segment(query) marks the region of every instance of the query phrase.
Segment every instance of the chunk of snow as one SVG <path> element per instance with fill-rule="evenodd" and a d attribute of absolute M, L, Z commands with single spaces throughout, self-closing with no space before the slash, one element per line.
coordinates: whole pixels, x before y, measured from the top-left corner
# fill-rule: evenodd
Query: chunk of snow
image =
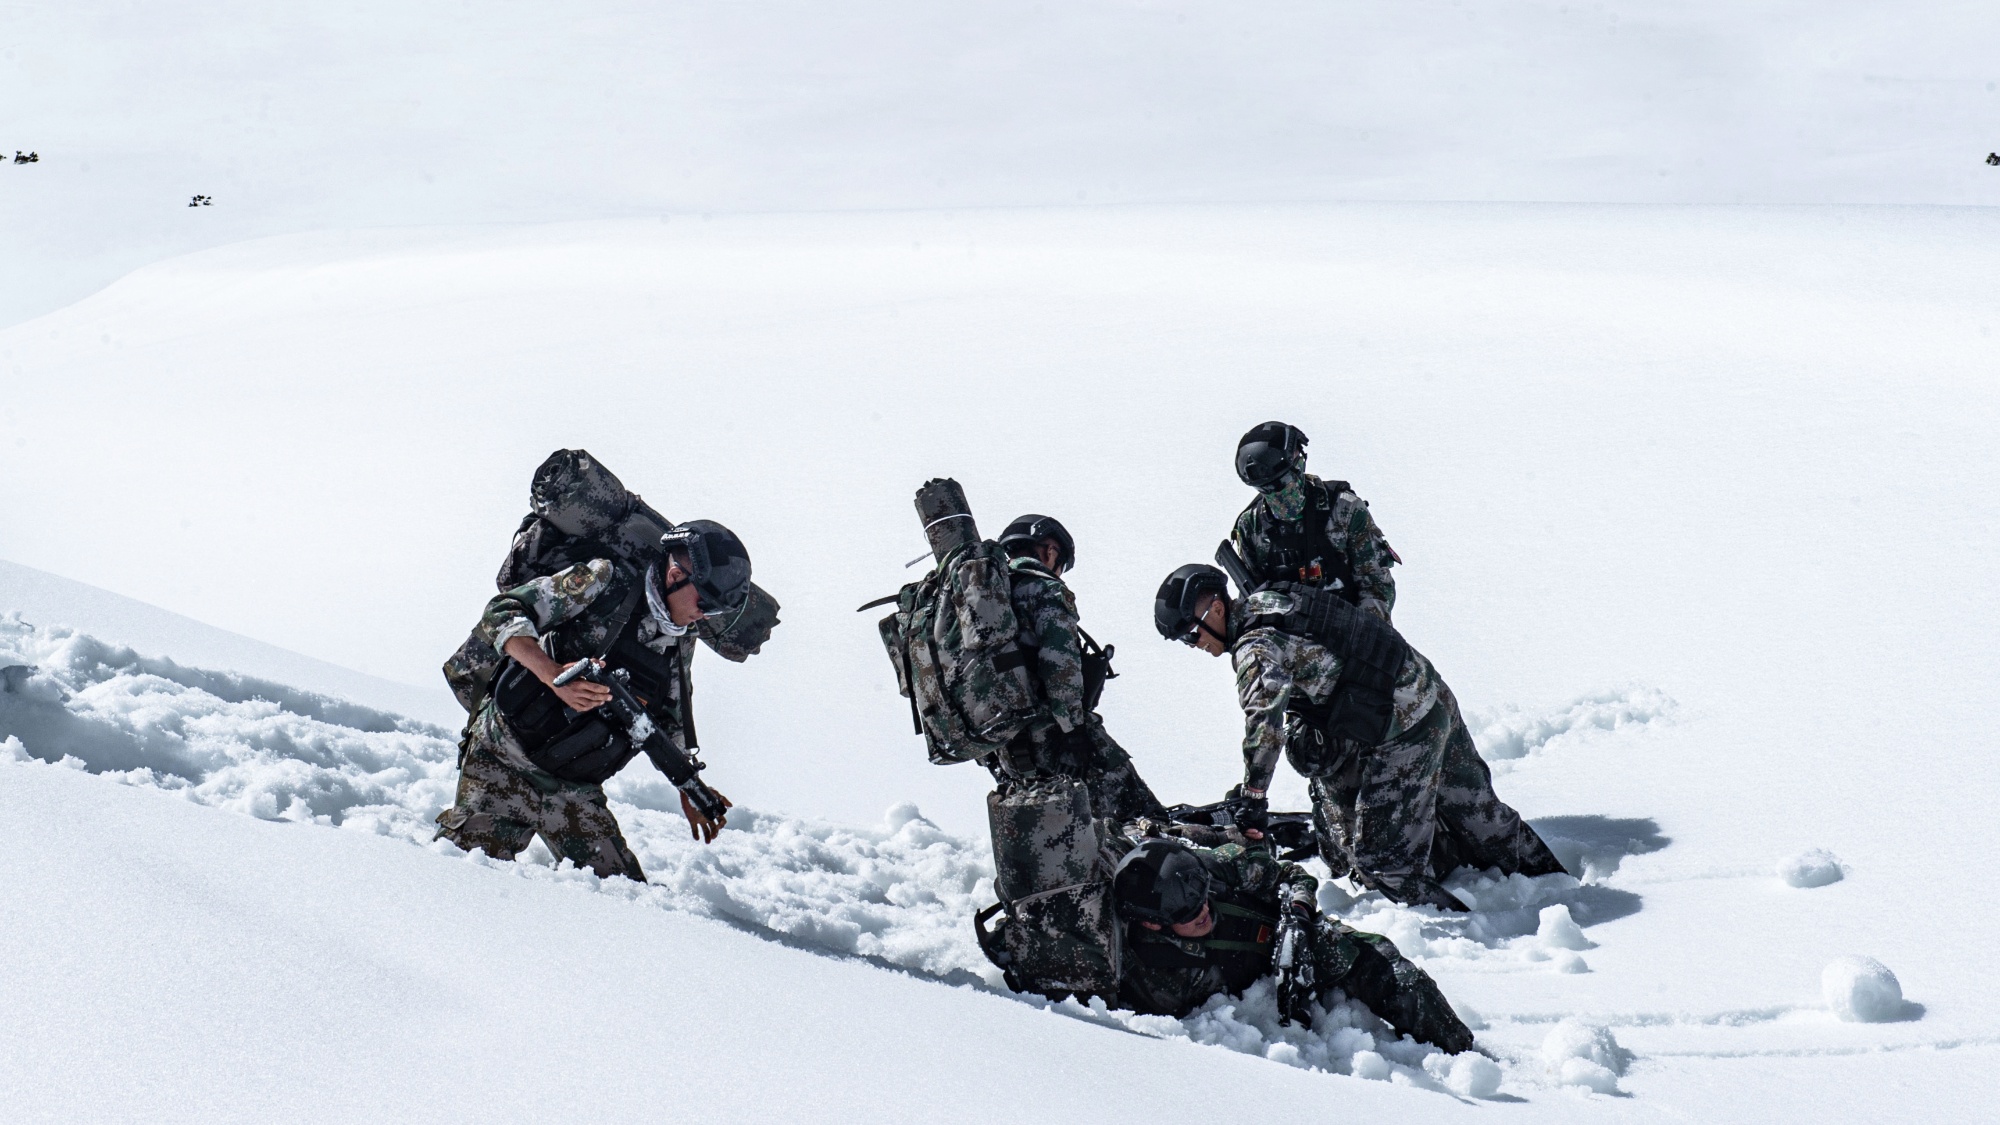
<path fill-rule="evenodd" d="M 1567 905 L 1557 904 L 1542 908 L 1540 912 L 1537 938 L 1546 948 L 1566 950 L 1582 950 L 1592 948 L 1596 945 L 1587 938 L 1572 917 Z"/>
<path fill-rule="evenodd" d="M 1558 1079 L 1562 1085 L 1582 1087 L 1601 1094 L 1614 1094 L 1618 1092 L 1617 1077 L 1610 1069 L 1584 1059 L 1572 1058 L 1563 1062 Z"/>
<path fill-rule="evenodd" d="M 1563 951 L 1553 955 L 1554 966 L 1558 972 L 1568 974 L 1582 974 L 1591 971 L 1585 959 L 1577 953 L 1570 951 Z"/>
<path fill-rule="evenodd" d="M 1844 869 L 1837 857 L 1825 849 L 1814 848 L 1780 861 L 1776 872 L 1788 885 L 1799 888 L 1815 888 L 1841 881 L 1844 877 Z"/>
<path fill-rule="evenodd" d="M 1391 1072 L 1390 1064 L 1383 1056 L 1373 1051 L 1360 1051 L 1353 1056 L 1351 1062 L 1351 1072 L 1354 1077 L 1375 1081 L 1386 1080 Z"/>
<path fill-rule="evenodd" d="M 1424 1070 L 1448 1089 L 1461 1096 L 1484 1099 L 1493 1097 L 1498 1091 L 1502 1076 L 1501 1068 L 1491 1059 L 1470 1050 L 1454 1056 L 1438 1055 L 1425 1059 Z"/>
<path fill-rule="evenodd" d="M 1616 1079 L 1624 1070 L 1631 1056 L 1618 1043 L 1609 1029 L 1571 1017 L 1561 1020 L 1545 1038 L 1541 1050 L 1543 1060 L 1560 1084 L 1584 1087 L 1599 1093 L 1617 1093 Z"/>
<path fill-rule="evenodd" d="M 1839 1019 L 1852 1022 L 1882 1022 L 1900 1019 L 1906 1009 L 1899 981 L 1887 967 L 1871 957 L 1855 955 L 1838 959 L 1827 965 L 1822 974 L 1822 994 L 1828 1006 Z"/>

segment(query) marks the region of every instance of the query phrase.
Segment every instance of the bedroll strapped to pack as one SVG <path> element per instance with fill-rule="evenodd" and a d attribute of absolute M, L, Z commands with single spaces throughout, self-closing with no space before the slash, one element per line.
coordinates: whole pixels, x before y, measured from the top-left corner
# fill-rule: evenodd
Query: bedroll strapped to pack
<path fill-rule="evenodd" d="M 955 481 L 931 481 L 918 493 L 917 506 L 938 563 L 921 581 L 904 586 L 896 598 L 896 609 L 877 626 L 896 672 L 900 693 L 911 700 L 914 726 L 925 739 L 930 760 L 938 765 L 979 759 L 1005 745 L 1042 711 L 1025 655 L 1018 646 L 1018 622 L 1013 610 L 1007 555 L 995 542 L 980 540 Z"/>
<path fill-rule="evenodd" d="M 1009 989 L 1061 999 L 1067 996 L 1115 998 L 1123 954 L 1109 879 L 1114 865 L 1092 813 L 1087 787 L 1078 781 L 1060 779 L 989 794 L 988 802 L 994 852 L 997 903 L 976 914 L 973 925 L 983 952 L 1002 971 Z"/>
<path fill-rule="evenodd" d="M 594 558 L 608 558 L 640 570 L 659 552 L 660 537 L 674 526 L 585 450 L 562 449 L 554 452 L 535 470 L 530 487 L 530 512 L 518 528 L 508 555 L 496 575 L 496 589 L 504 591 Z M 698 637 L 725 658 L 738 663 L 757 653 L 778 622 L 779 603 L 753 582 L 743 606 L 725 620 L 704 620 L 695 626 Z M 474 634 L 446 661 L 443 672 L 457 699 L 470 712 L 476 710 L 503 658 Z"/>

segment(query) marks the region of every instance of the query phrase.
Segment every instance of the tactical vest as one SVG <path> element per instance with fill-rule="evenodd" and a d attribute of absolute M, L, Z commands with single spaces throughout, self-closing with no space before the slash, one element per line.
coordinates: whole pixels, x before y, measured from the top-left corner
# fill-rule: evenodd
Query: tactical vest
<path fill-rule="evenodd" d="M 1215 920 L 1215 928 L 1203 938 L 1182 938 L 1165 929 L 1153 931 L 1135 923 L 1128 930 L 1127 955 L 1147 967 L 1163 970 L 1206 970 L 1218 991 L 1236 995 L 1270 971 L 1278 918 L 1264 908 L 1265 904 L 1240 893 L 1228 893 L 1212 896 L 1209 904 Z"/>
<path fill-rule="evenodd" d="M 1299 521 L 1270 520 L 1265 537 L 1269 555 L 1260 560 L 1255 576 L 1268 583 L 1286 582 L 1334 590 L 1350 604 L 1358 604 L 1359 597 L 1352 563 L 1346 552 L 1334 543 L 1327 530 L 1335 498 L 1350 489 L 1347 481 L 1320 482 L 1304 481 L 1307 507 Z"/>
<path fill-rule="evenodd" d="M 1243 628 L 1272 627 L 1282 632 L 1311 639 L 1333 652 L 1342 662 L 1340 677 L 1325 704 L 1314 704 L 1296 692 L 1289 709 L 1330 737 L 1374 745 L 1386 740 L 1393 717 L 1393 695 L 1399 673 L 1412 650 L 1391 625 L 1343 600 L 1336 592 L 1295 583 L 1277 582 L 1264 589 L 1290 595 L 1293 605 L 1291 612 L 1247 617 Z"/>
<path fill-rule="evenodd" d="M 493 684 L 494 702 L 532 764 L 562 781 L 599 785 L 623 769 L 640 752 L 624 734 L 592 712 L 574 713 L 550 689 L 524 667 L 508 657 Z M 564 664 L 586 657 L 602 657 L 612 667 L 627 670 L 632 691 L 643 700 L 656 723 L 670 729 L 677 719 L 688 745 L 695 745 L 685 663 L 677 649 L 665 655 L 648 648 L 638 640 L 638 626 L 646 615 L 637 608 L 644 595 L 635 577 L 618 601 L 613 620 L 614 640 L 601 651 L 591 651 L 578 635 L 591 610 L 555 628 L 550 647 L 555 660 Z M 664 705 L 679 683 L 679 716 Z"/>

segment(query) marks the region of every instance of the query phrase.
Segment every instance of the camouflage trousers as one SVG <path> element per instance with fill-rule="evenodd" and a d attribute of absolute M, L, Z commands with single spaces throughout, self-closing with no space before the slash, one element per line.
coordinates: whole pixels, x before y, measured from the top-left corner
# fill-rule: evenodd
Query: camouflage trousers
<path fill-rule="evenodd" d="M 1542 875 L 1565 870 L 1536 832 L 1494 792 L 1490 769 L 1478 754 L 1451 692 L 1441 685 L 1436 703 L 1413 727 L 1395 739 L 1370 748 L 1350 748 L 1346 754 L 1322 755 L 1327 767 L 1308 776 L 1315 815 L 1322 832 L 1322 854 L 1336 875 L 1342 873 L 1398 902 L 1464 909 L 1439 883 L 1457 867 L 1497 868 L 1502 874 Z M 1293 741 L 1308 737 L 1310 732 L 1292 731 Z M 1308 755 L 1294 755 L 1295 766 Z"/>
<path fill-rule="evenodd" d="M 1388 938 L 1355 930 L 1334 919 L 1321 916 L 1316 936 L 1314 965 L 1323 1003 L 1329 1003 L 1335 990 L 1362 1003 L 1399 1032 L 1453 1054 L 1472 1048 L 1474 1037 L 1428 974 L 1404 957 Z"/>
<path fill-rule="evenodd" d="M 1060 777 L 1082 780 L 1090 792 L 1094 816 L 1122 824 L 1143 817 L 1165 819 L 1164 807 L 1137 771 L 1128 753 L 1107 734 L 1100 719 L 1093 714 L 1087 723 L 1066 735 L 1052 724 L 1029 728 L 999 751 L 983 759 L 1003 792 L 1015 784 Z"/>
<path fill-rule="evenodd" d="M 627 844 L 600 785 L 566 783 L 544 774 L 530 774 L 507 765 L 475 735 L 463 758 L 455 805 L 439 814 L 437 837 L 449 840 L 465 850 L 482 849 L 492 858 L 511 861 L 539 833 L 557 857 L 565 858 L 606 878 L 619 874 L 644 883 L 645 873 Z"/>

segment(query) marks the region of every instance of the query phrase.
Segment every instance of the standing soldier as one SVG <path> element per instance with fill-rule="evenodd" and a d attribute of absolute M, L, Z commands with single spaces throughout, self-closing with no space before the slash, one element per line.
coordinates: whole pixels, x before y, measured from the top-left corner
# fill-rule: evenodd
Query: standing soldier
<path fill-rule="evenodd" d="M 739 613 L 750 594 L 750 558 L 737 536 L 713 521 L 697 520 L 671 528 L 652 551 L 589 558 L 500 593 L 489 602 L 474 636 L 505 658 L 479 696 L 463 744 L 456 804 L 439 815 L 439 836 L 498 859 L 511 859 L 539 833 L 555 854 L 606 877 L 617 874 L 644 882 L 645 876 L 608 807 L 602 785 L 643 750 L 680 790 L 683 810 L 697 838 L 711 841 L 724 824 L 729 802 L 700 780 L 689 674 L 697 621 Z M 601 666 L 607 683 L 567 674 Z"/>
<path fill-rule="evenodd" d="M 1429 662 L 1381 618 L 1352 606 L 1332 590 L 1283 581 L 1250 588 L 1247 575 L 1235 576 L 1248 595 L 1232 601 L 1220 569 L 1192 563 L 1170 574 L 1155 597 L 1158 632 L 1217 656 L 1232 654 L 1246 727 L 1243 745 L 1245 773 L 1236 797 L 1248 815 L 1260 814 L 1281 751 L 1309 781 L 1316 812 L 1329 832 L 1321 851 L 1336 875 L 1347 870 L 1361 883 L 1400 903 L 1464 910 L 1439 882 L 1460 864 L 1534 876 L 1564 871 L 1534 829 L 1497 797 L 1450 690 Z M 1239 565 L 1226 544 L 1218 559 Z"/>
<path fill-rule="evenodd" d="M 1060 522 L 1050 517 L 1029 513 L 1012 522 L 997 541 L 1007 553 L 1012 605 L 1019 625 L 1018 646 L 1029 658 L 1029 667 L 1046 712 L 986 761 L 1000 784 L 1060 775 L 1083 780 L 1089 789 L 1095 814 L 1121 823 L 1143 817 L 1164 818 L 1164 808 L 1135 769 L 1128 754 L 1108 735 L 1096 710 L 1106 680 L 1111 677 L 1111 649 L 1100 648 L 1080 627 L 1074 596 L 1060 576 L 1074 566 L 1074 540 Z"/>
<path fill-rule="evenodd" d="M 1236 519 L 1231 539 L 1255 583 L 1286 582 L 1334 591 L 1349 603 L 1389 622 L 1396 595 L 1390 568 L 1400 561 L 1371 517 L 1368 506 L 1344 481 L 1327 482 L 1305 472 L 1307 435 L 1290 424 L 1273 421 L 1256 426 L 1240 438 L 1235 461 L 1238 478 L 1260 492 Z"/>

